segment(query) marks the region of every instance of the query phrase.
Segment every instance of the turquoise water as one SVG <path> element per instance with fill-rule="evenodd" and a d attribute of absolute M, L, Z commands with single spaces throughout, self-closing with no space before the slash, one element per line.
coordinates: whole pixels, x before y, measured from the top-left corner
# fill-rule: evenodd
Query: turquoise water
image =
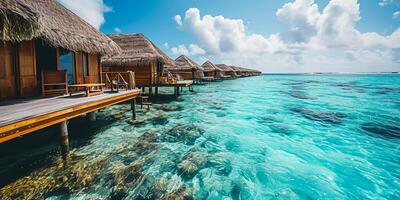
<path fill-rule="evenodd" d="M 400 199 L 400 75 L 264 75 L 262 76 L 217 82 L 195 87 L 196 93 L 184 92 L 180 100 L 156 104 L 148 111 L 139 109 L 137 121 L 130 121 L 129 105 L 119 105 L 108 108 L 99 113 L 99 120 L 95 128 L 85 129 L 93 132 L 73 146 L 69 168 L 52 156 L 27 175 L 16 178 L 1 189 L 0 194 L 4 195 L 6 191 L 18 191 L 7 195 L 29 195 L 51 199 L 71 198 L 76 199 L 175 199 L 179 197 L 183 199 L 313 199 Z M 75 129 L 80 130 L 84 127 L 80 123 Z"/>

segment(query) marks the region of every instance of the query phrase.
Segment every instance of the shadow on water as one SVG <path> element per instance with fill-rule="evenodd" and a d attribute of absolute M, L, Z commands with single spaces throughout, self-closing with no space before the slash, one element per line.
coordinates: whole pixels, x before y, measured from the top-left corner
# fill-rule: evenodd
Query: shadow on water
<path fill-rule="evenodd" d="M 60 138 L 58 134 L 58 126 L 55 125 L 31 134 L 28 134 L 18 139 L 12 140 L 0 145 L 0 157 L 2 158 L 0 161 L 0 188 L 7 184 L 27 175 L 43 167 L 48 167 L 51 162 L 60 157 Z M 115 122 L 115 119 L 104 119 L 100 118 L 95 122 L 88 122 L 85 117 L 79 117 L 69 121 L 69 134 L 70 148 L 78 148 L 87 145 L 99 130 Z"/>

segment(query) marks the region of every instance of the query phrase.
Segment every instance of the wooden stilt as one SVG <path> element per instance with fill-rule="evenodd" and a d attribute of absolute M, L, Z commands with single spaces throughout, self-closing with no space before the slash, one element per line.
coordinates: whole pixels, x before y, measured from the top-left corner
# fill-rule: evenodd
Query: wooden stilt
<path fill-rule="evenodd" d="M 149 87 L 149 99 L 153 99 L 153 94 L 152 96 L 153 90 L 153 88 L 151 87 Z"/>
<path fill-rule="evenodd" d="M 68 157 L 69 151 L 69 143 L 68 132 L 67 121 L 64 121 L 59 124 L 60 137 L 61 139 L 61 152 L 64 159 L 66 159 Z"/>
<path fill-rule="evenodd" d="M 132 117 L 133 120 L 136 120 L 136 99 L 133 99 L 131 102 Z M 143 106 L 143 101 L 142 104 Z"/>
<path fill-rule="evenodd" d="M 155 96 L 158 96 L 158 87 L 155 87 Z"/>
<path fill-rule="evenodd" d="M 87 117 L 90 122 L 92 122 L 96 121 L 96 111 L 94 111 L 89 113 L 88 112 Z"/>
<path fill-rule="evenodd" d="M 178 96 L 178 88 L 176 87 L 174 87 L 174 95 L 176 99 Z"/>

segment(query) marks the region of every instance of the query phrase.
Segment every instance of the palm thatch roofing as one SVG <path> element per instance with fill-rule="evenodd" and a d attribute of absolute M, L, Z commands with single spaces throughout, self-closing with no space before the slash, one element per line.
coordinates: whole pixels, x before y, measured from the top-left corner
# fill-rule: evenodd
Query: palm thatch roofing
<path fill-rule="evenodd" d="M 18 42 L 26 40 L 31 40 L 35 38 L 39 38 L 44 40 L 54 47 L 60 47 L 74 51 L 81 51 L 89 53 L 94 53 L 104 55 L 111 55 L 120 53 L 121 49 L 113 41 L 66 8 L 55 0 L 0 0 L 0 40 L 5 41 Z"/>
<path fill-rule="evenodd" d="M 201 66 L 185 55 L 180 55 L 179 57 L 175 59 L 175 67 L 171 68 L 168 69 L 172 70 L 189 70 L 204 71 L 204 70 Z"/>
<path fill-rule="evenodd" d="M 117 34 L 113 35 L 108 35 L 111 39 L 117 43 L 122 49 L 122 53 L 118 55 L 110 57 L 102 57 L 102 65 L 108 67 L 129 66 L 133 66 L 131 67 L 146 65 L 157 61 L 165 65 L 174 66 L 174 61 L 169 57 L 147 38 L 142 34 Z"/>
<path fill-rule="evenodd" d="M 216 66 L 220 68 L 223 72 L 229 72 L 234 71 L 231 67 L 225 64 L 216 64 Z"/>
<path fill-rule="evenodd" d="M 211 62 L 209 61 L 207 61 L 203 63 L 201 67 L 205 70 L 203 71 L 209 71 L 207 72 L 214 71 L 222 71 L 222 70 Z"/>

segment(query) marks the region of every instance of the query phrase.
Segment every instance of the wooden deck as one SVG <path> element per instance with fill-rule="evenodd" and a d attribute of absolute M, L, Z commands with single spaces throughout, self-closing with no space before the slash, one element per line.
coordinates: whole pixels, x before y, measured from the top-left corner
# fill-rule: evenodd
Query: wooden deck
<path fill-rule="evenodd" d="M 140 94 L 140 90 L 135 89 L 135 90 L 122 91 L 115 93 L 106 92 L 100 95 L 88 97 L 78 95 L 70 97 L 71 96 L 61 96 L 48 98 L 26 99 L 0 102 L 0 143 L 10 140 L 15 138 L 38 130 L 67 120 L 105 107 L 136 98 Z"/>

